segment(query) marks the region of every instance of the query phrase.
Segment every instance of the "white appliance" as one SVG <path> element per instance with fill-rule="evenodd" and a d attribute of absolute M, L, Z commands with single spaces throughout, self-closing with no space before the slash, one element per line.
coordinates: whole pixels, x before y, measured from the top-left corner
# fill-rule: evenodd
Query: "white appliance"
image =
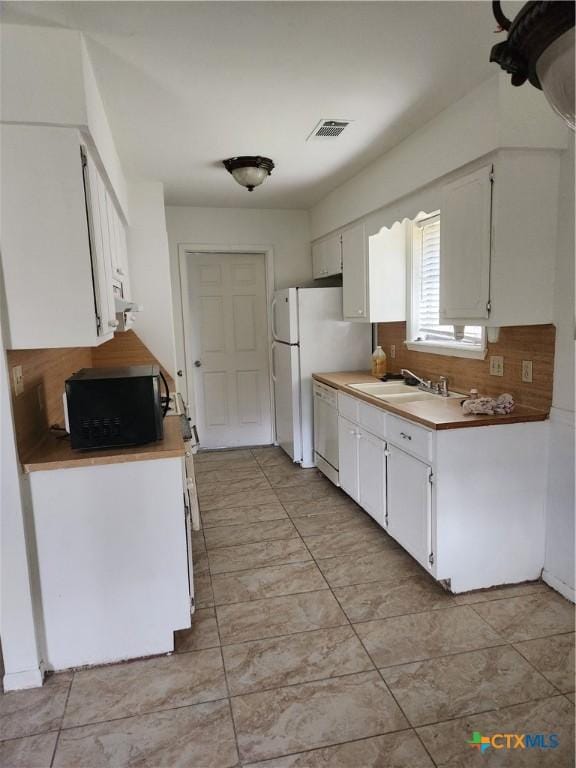
<path fill-rule="evenodd" d="M 307 467 L 314 467 L 313 424 L 313 398 L 312 373 L 319 372 L 365 370 L 369 367 L 371 351 L 371 324 L 346 322 L 342 317 L 342 287 L 327 288 L 290 288 L 276 291 L 272 302 L 272 324 L 273 334 L 272 361 L 276 414 L 276 438 L 278 443 L 295 462 Z"/>
<path fill-rule="evenodd" d="M 337 390 L 314 380 L 313 384 L 314 406 L 314 460 L 317 468 L 336 485 L 339 485 L 339 459 L 338 436 L 338 405 Z"/>

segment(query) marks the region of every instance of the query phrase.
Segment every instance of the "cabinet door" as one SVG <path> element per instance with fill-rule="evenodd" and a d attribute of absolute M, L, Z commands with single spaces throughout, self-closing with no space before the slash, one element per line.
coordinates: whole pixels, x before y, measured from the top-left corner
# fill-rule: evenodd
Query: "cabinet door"
<path fill-rule="evenodd" d="M 432 504 L 431 467 L 389 444 L 387 460 L 387 491 L 388 533 L 394 538 L 422 565 L 428 569 L 431 565 L 431 520 Z"/>
<path fill-rule="evenodd" d="M 451 324 L 455 320 L 464 322 L 489 318 L 490 289 L 492 166 L 487 166 L 445 185 L 442 193 L 440 255 L 440 320 Z"/>
<path fill-rule="evenodd" d="M 343 490 L 355 500 L 358 501 L 359 497 L 359 451 L 360 431 L 358 427 L 351 422 L 339 416 L 338 425 L 339 455 L 339 482 Z"/>
<path fill-rule="evenodd" d="M 364 225 L 361 224 L 344 231 L 342 235 L 343 290 L 343 317 L 348 320 L 367 320 L 368 315 L 367 308 L 367 261 Z"/>
<path fill-rule="evenodd" d="M 313 278 L 318 279 L 325 276 L 325 253 L 326 255 L 325 240 L 312 245 Z"/>
<path fill-rule="evenodd" d="M 385 527 L 386 507 L 386 445 L 384 441 L 373 436 L 364 430 L 360 430 L 361 437 L 358 442 L 359 450 L 359 503 L 370 516 L 383 527 Z"/>
<path fill-rule="evenodd" d="M 325 242 L 325 277 L 342 273 L 342 250 L 341 237 L 339 234 L 328 238 Z"/>

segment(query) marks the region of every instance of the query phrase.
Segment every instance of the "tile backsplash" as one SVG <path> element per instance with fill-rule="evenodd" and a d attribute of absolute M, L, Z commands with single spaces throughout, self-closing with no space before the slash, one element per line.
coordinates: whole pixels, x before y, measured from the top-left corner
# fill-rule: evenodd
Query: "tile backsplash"
<path fill-rule="evenodd" d="M 388 371 L 399 372 L 401 368 L 406 368 L 427 379 L 437 380 L 441 375 L 447 376 L 450 389 L 467 392 L 472 388 L 477 388 L 480 394 L 496 396 L 505 392 L 511 393 L 518 403 L 539 409 L 549 411 L 552 402 L 555 338 L 555 325 L 521 326 L 502 328 L 497 343 L 488 344 L 488 352 L 484 360 L 455 357 L 408 350 L 404 343 L 406 339 L 406 322 L 378 324 L 378 343 L 383 347 L 388 359 Z M 492 354 L 504 357 L 504 376 L 494 376 L 489 373 L 489 358 Z M 522 360 L 531 360 L 533 364 L 533 383 L 521 382 Z M 390 357 L 392 344 L 397 349 L 395 358 Z"/>

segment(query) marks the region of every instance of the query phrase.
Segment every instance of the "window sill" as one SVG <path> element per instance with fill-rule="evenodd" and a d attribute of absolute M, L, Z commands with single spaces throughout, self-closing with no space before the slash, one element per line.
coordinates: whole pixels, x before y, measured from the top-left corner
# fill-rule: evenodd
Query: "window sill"
<path fill-rule="evenodd" d="M 487 354 L 487 349 L 483 347 L 471 347 L 467 345 L 461 345 L 457 343 L 421 341 L 406 341 L 405 345 L 409 350 L 433 354 L 466 358 L 473 359 L 485 359 Z"/>

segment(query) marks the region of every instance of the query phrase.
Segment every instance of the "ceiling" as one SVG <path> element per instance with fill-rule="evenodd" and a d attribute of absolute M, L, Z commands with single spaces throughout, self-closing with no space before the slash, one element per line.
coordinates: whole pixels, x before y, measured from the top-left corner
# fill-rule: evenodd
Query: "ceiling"
<path fill-rule="evenodd" d="M 497 70 L 487 61 L 495 30 L 489 2 L 405 1 L 365 2 L 29 2 L 3 3 L 3 20 L 75 28 L 85 33 L 120 157 L 129 176 L 163 181 L 167 204 L 228 207 L 307 208 Z M 263 186 L 250 193 L 238 185 L 220 164 L 223 158 L 244 154 L 262 154 L 274 159 L 277 168 Z M 344 118 L 354 121 L 338 139 L 305 141 L 321 118 Z"/>

